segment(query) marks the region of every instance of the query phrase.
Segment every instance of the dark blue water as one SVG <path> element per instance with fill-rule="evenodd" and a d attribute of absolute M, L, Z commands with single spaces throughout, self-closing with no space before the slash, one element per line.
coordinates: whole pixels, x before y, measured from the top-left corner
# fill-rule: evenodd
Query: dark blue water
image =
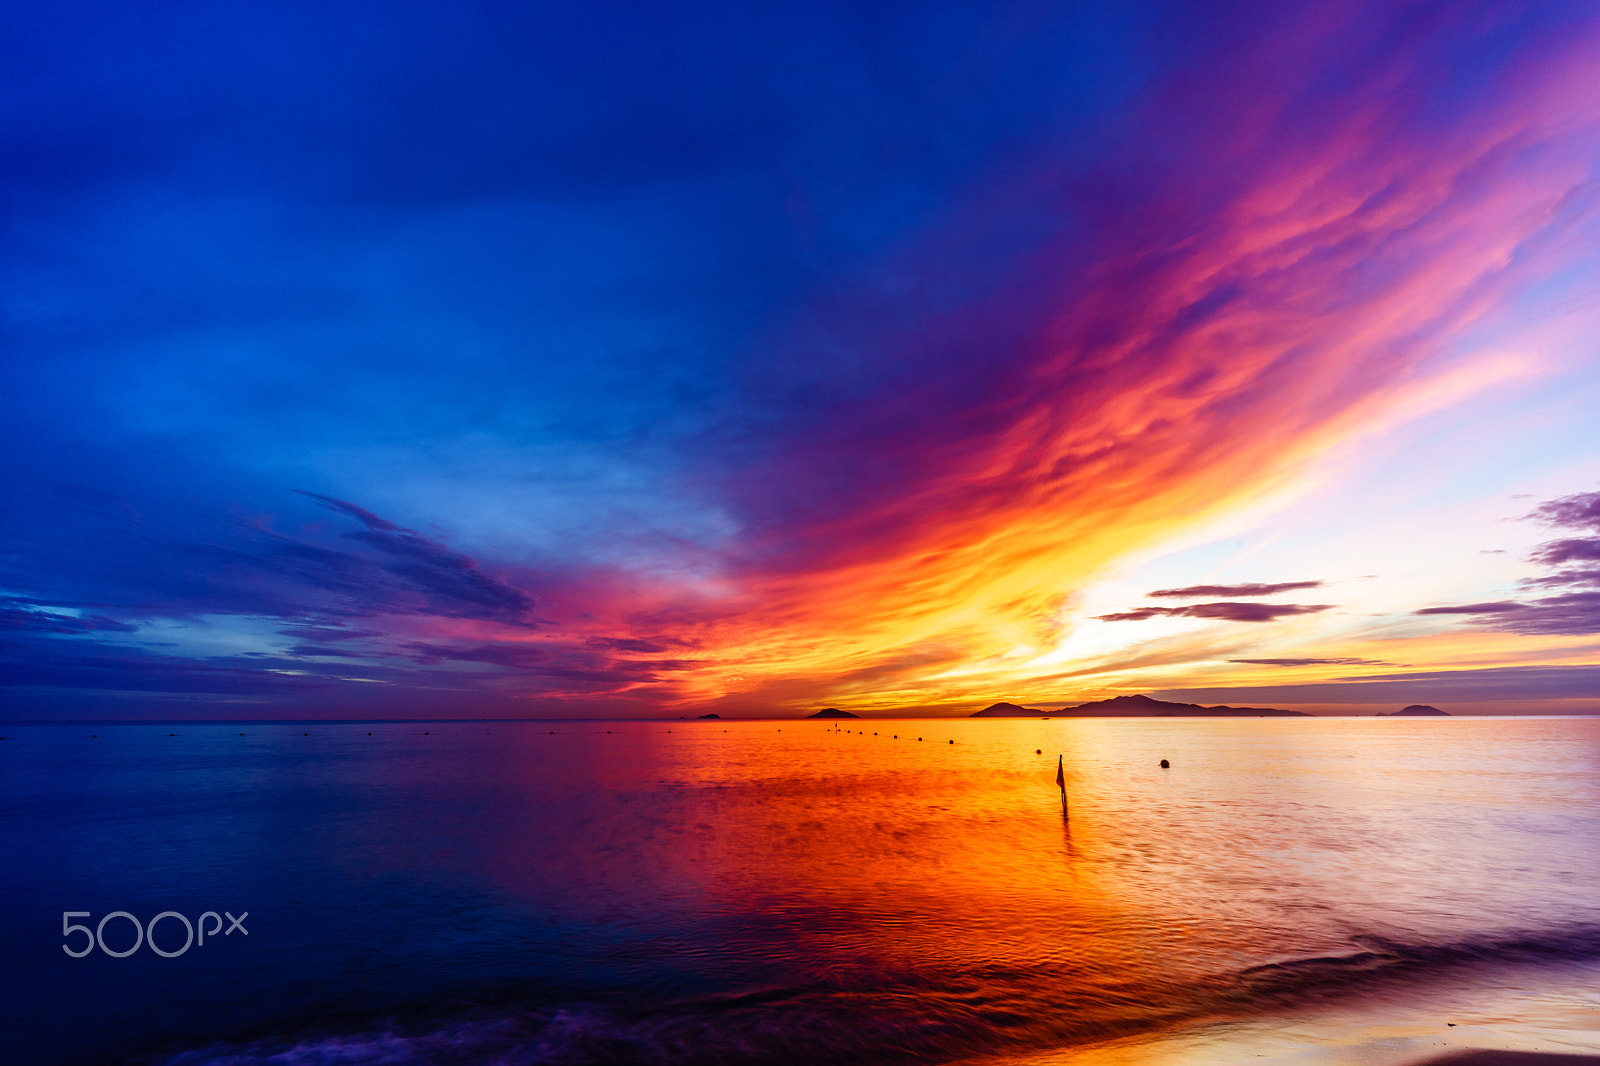
<path fill-rule="evenodd" d="M 1600 959 L 1600 722 L 1584 719 L 973 721 L 4 726 L 0 752 L 0 936 L 7 948 L 0 1011 L 7 1062 L 360 1063 L 394 1062 L 649 1063 L 935 1062 L 1030 1055 L 1223 1018 L 1260 1019 L 1325 998 Z M 107 913 L 248 914 L 243 927 L 166 959 L 144 945 L 128 957 L 67 956 L 88 938 L 61 935 L 64 911 Z M 1074 816 L 1064 824 L 1054 780 L 1055 755 L 1064 753 Z M 133 924 L 117 917 L 103 928 L 110 951 L 134 944 Z M 183 946 L 183 923 L 167 918 L 154 934 L 168 952 Z"/>

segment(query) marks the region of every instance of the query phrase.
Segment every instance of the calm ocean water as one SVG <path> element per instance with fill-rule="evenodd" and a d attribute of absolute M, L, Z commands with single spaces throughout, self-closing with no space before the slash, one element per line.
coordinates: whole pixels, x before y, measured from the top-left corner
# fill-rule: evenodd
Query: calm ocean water
<path fill-rule="evenodd" d="M 1600 719 L 1183 719 L 1179 720 L 98 725 L 0 727 L 0 919 L 5 955 L 0 1015 L 6 1062 L 686 1064 L 1077 1061 L 1076 1054 L 1278 1024 L 1277 1049 L 1317 1010 L 1459 1003 L 1462 992 L 1579 997 L 1600 979 Z M 93 929 L 107 913 L 249 916 L 169 959 L 136 942 L 132 920 L 109 918 L 94 951 L 74 959 L 91 934 L 62 935 L 66 911 Z M 184 922 L 166 917 L 152 933 L 165 952 L 184 945 Z M 1064 824 L 1054 781 L 1063 754 L 1073 817 Z"/>

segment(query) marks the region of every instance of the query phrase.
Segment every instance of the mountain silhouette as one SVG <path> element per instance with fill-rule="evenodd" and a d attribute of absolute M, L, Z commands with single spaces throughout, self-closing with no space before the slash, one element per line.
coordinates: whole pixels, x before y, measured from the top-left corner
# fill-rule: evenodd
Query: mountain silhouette
<path fill-rule="evenodd" d="M 1143 694 L 1120 696 L 1051 712 L 1034 710 L 1007 703 L 997 703 L 968 717 L 1017 717 L 1021 716 L 1058 717 L 1231 717 L 1310 716 L 1304 712 L 1279 709 L 1220 706 L 1207 707 L 1195 704 L 1164 701 Z"/>
<path fill-rule="evenodd" d="M 1023 707 L 1015 704 L 1000 702 L 974 713 L 968 717 L 1035 717 L 1048 716 L 1051 712 Z"/>

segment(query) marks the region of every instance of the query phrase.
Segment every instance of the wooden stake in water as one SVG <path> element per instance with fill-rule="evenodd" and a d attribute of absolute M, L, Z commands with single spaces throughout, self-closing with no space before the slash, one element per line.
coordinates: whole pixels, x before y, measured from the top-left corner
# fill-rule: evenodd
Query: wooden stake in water
<path fill-rule="evenodd" d="M 1058 769 L 1056 782 L 1061 792 L 1062 809 L 1064 819 L 1069 819 L 1070 817 L 1067 795 L 1065 791 L 1064 768 L 1064 756 L 1058 756 Z"/>

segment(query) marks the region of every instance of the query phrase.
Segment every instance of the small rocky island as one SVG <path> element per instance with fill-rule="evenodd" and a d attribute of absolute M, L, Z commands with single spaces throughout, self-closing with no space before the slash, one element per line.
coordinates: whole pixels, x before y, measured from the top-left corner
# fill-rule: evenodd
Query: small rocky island
<path fill-rule="evenodd" d="M 1023 707 L 1015 704 L 1000 702 L 969 715 L 969 717 L 1048 717 L 1051 712 Z"/>
<path fill-rule="evenodd" d="M 1376 716 L 1450 716 L 1448 712 L 1429 705 L 1410 705 L 1394 712 L 1378 712 Z"/>
<path fill-rule="evenodd" d="M 997 703 L 968 717 L 1252 717 L 1311 716 L 1304 712 L 1271 708 L 1253 708 L 1222 706 L 1207 707 L 1195 704 L 1164 701 L 1145 695 L 1128 695 L 1084 704 L 1051 712 L 1030 709 L 1007 703 Z"/>
<path fill-rule="evenodd" d="M 835 708 L 826 708 L 805 717 L 809 719 L 854 719 L 859 717 L 858 715 Z"/>

